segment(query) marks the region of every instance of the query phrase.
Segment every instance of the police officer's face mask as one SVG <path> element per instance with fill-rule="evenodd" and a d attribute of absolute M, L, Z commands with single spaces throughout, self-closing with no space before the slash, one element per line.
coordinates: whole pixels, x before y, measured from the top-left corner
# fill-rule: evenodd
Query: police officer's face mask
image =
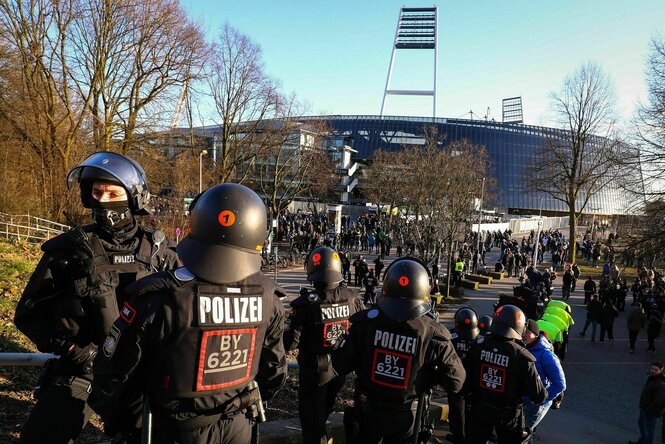
<path fill-rule="evenodd" d="M 126 190 L 118 184 L 101 181 L 96 181 L 92 184 L 91 191 L 92 198 L 91 202 L 93 219 L 98 225 L 115 229 L 121 229 L 128 225 L 132 220 L 132 216 L 128 204 Z"/>
<path fill-rule="evenodd" d="M 95 223 L 101 226 L 110 227 L 114 229 L 122 229 L 132 222 L 132 215 L 127 201 L 107 202 L 101 202 L 93 199 L 92 217 Z"/>

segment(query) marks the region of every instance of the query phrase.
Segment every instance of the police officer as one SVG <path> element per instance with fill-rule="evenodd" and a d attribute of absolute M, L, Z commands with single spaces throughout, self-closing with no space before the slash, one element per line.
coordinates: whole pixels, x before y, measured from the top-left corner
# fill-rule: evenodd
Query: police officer
<path fill-rule="evenodd" d="M 344 376 L 336 376 L 330 363 L 330 353 L 338 338 L 348 330 L 350 316 L 364 309 L 362 301 L 352 289 L 339 287 L 339 283 L 343 280 L 340 257 L 338 252 L 328 247 L 319 247 L 311 252 L 306 266 L 307 278 L 313 285 L 315 291 L 307 292 L 291 303 L 291 310 L 284 335 L 284 344 L 287 352 L 299 348 L 298 360 L 299 364 L 299 414 L 304 443 L 327 443 L 326 430 L 326 421 L 334 406 L 336 396 L 345 381 Z"/>
<path fill-rule="evenodd" d="M 467 444 L 485 444 L 495 428 L 499 444 L 512 444 L 525 442 L 529 435 L 525 433 L 522 399 L 526 394 L 535 404 L 542 404 L 547 399 L 547 393 L 534 365 L 535 359 L 526 349 L 521 339 L 525 326 L 526 318 L 520 309 L 512 305 L 504 305 L 495 311 L 489 335 L 479 337 L 473 344 L 467 356 L 466 366 L 469 370 L 468 384 L 466 388 L 471 394 L 471 406 L 466 421 L 474 426 L 467 429 Z"/>
<path fill-rule="evenodd" d="M 369 307 L 370 305 L 374 305 L 376 302 L 375 288 L 379 285 L 377 277 L 375 274 L 373 269 L 370 269 L 368 275 L 363 278 L 362 284 L 364 285 L 365 289 L 364 304 Z"/>
<path fill-rule="evenodd" d="M 474 310 L 468 307 L 464 307 L 457 310 L 454 316 L 454 328 L 451 332 L 452 343 L 460 359 L 464 362 L 472 342 L 480 333 L 477 314 Z M 449 392 L 447 395 L 449 404 L 449 421 L 451 433 L 446 436 L 448 440 L 455 443 L 465 443 L 465 401 L 464 396 L 460 393 Z"/>
<path fill-rule="evenodd" d="M 109 152 L 99 152 L 90 156 L 68 174 L 69 187 L 79 184 L 83 206 L 92 210 L 93 224 L 75 228 L 42 244 L 43 255 L 16 308 L 15 325 L 32 340 L 40 351 L 60 355 L 59 359 L 49 361 L 42 372 L 37 393 L 38 400 L 23 429 L 21 440 L 26 443 L 64 443 L 74 441 L 93 413 L 87 403 L 92 376 L 92 363 L 101 342 L 118 316 L 118 309 L 126 299 L 126 287 L 137 279 L 159 270 L 176 268 L 177 257 L 164 233 L 139 225 L 134 216 L 148 214 L 149 191 L 145 173 L 137 162 L 127 157 Z"/>
<path fill-rule="evenodd" d="M 453 274 L 454 278 L 454 285 L 457 289 L 458 288 L 462 285 L 461 284 L 463 273 L 465 269 L 465 264 L 463 259 L 460 255 L 456 260 L 454 264 L 454 270 Z"/>
<path fill-rule="evenodd" d="M 118 411 L 118 398 L 138 388 L 146 392 L 153 414 L 155 443 L 248 443 L 252 438 L 251 422 L 260 410 L 261 400 L 253 382 L 258 382 L 262 399 L 268 399 L 284 382 L 287 368 L 283 343 L 284 309 L 278 297 L 284 292 L 261 273 L 261 250 L 266 233 L 267 220 L 265 207 L 259 196 L 247 187 L 236 184 L 221 184 L 208 189 L 192 203 L 189 236 L 179 243 L 177 251 L 184 266 L 172 272 L 158 273 L 137 282 L 127 290 L 131 298 L 121 311 L 121 316 L 114 324 L 95 362 L 96 377 L 89 402 L 105 421 L 112 420 Z"/>
<path fill-rule="evenodd" d="M 478 326 L 480 334 L 483 335 L 489 334 L 489 329 L 492 323 L 492 317 L 488 315 L 483 315 L 478 318 Z"/>
<path fill-rule="evenodd" d="M 426 266 L 413 258 L 404 258 L 393 262 L 385 271 L 382 295 L 378 302 L 378 308 L 363 311 L 351 317 L 352 324 L 348 336 L 342 341 L 333 355 L 333 367 L 342 375 L 354 370 L 357 375 L 353 409 L 346 409 L 344 419 L 348 443 L 391 443 L 411 440 L 421 430 L 418 420 L 426 416 L 425 399 L 421 395 L 434 385 L 439 384 L 449 391 L 458 392 L 462 387 L 466 373 L 450 341 L 450 334 L 444 326 L 438 322 L 429 302 L 430 280 Z"/>

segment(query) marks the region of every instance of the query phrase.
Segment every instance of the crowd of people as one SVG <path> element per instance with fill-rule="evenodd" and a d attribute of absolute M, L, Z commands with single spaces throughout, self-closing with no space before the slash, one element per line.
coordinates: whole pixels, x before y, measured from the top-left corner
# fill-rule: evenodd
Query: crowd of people
<path fill-rule="evenodd" d="M 299 349 L 299 415 L 305 442 L 328 442 L 326 421 L 347 373 L 356 372 L 353 406 L 344 411 L 347 442 L 427 442 L 433 432 L 427 413 L 430 391 L 439 384 L 449 394 L 451 442 L 481 444 L 495 433 L 500 443 L 533 442 L 535 429 L 550 408 L 557 408 L 567 387 L 563 368 L 569 331 L 574 322 L 568 300 L 580 275 L 578 266 L 563 263 L 569 244 L 557 230 L 514 240 L 510 231 L 487 233 L 482 240 L 467 236 L 448 266 L 458 284 L 465 269 L 481 272 L 487 252 L 498 247 L 501 255 L 494 268 L 523 280 L 509 300 L 500 300 L 491 315 L 478 316 L 469 306 L 456 311 L 451 333 L 439 320 L 430 296 L 437 286 L 438 256 L 429 265 L 413 257 L 414 244 L 397 245 L 397 258 L 386 266 L 392 242 L 377 214 L 342 219 L 341 234 L 331 234 L 331 223 L 325 214 L 281 213 L 277 237 L 309 252 L 305 267 L 311 286 L 292 302 L 288 317 L 283 305 L 286 292 L 260 271 L 262 246 L 268 221 L 265 205 L 256 193 L 243 185 L 226 183 L 210 187 L 192 202 L 189 234 L 175 246 L 161 231 L 140 225 L 135 216 L 149 214 L 146 176 L 138 162 L 115 153 L 94 153 L 69 173 L 70 183 L 79 185 L 83 205 L 91 210 L 93 224 L 71 230 L 43 244 L 44 255 L 17 305 L 14 322 L 42 351 L 59 355 L 45 366 L 37 393 L 37 402 L 22 430 L 22 443 L 69 442 L 76 438 L 94 411 L 102 417 L 106 433 L 116 442 L 139 443 L 146 405 L 152 413 L 152 440 L 161 443 L 258 442 L 258 424 L 266 419 L 263 405 L 284 383 L 287 373 L 286 351 Z M 625 307 L 628 283 L 608 254 L 598 286 L 590 276 L 584 286 L 588 317 L 581 335 L 591 326 L 593 341 L 600 322 L 600 342 L 613 341 L 613 321 Z M 654 353 L 665 310 L 665 282 L 660 274 L 641 265 L 632 287 L 633 303 L 627 317 L 632 352 L 641 326 L 646 323 L 650 353 Z M 640 404 L 641 443 L 646 444 L 653 435 L 655 404 L 665 392 L 661 363 L 655 361 Z M 529 259 L 535 249 L 552 253 L 552 265 L 541 272 Z M 562 300 L 553 300 L 554 285 L 560 266 L 563 270 Z M 364 299 L 351 287 L 350 283 L 365 289 Z M 370 266 L 361 252 L 376 255 Z M 375 297 L 380 284 L 383 297 Z"/>

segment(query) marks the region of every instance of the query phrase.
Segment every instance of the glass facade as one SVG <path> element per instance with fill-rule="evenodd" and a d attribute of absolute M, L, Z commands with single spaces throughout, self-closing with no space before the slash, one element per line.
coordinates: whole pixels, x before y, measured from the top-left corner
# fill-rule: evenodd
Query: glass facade
<path fill-rule="evenodd" d="M 358 153 L 353 156 L 358 160 L 371 160 L 376 149 L 392 151 L 401 150 L 404 145 L 424 144 L 423 127 L 436 126 L 440 135 L 445 135 L 448 142 L 465 140 L 487 148 L 490 161 L 490 170 L 496 181 L 495 199 L 494 206 L 510 213 L 536 213 L 542 208 L 542 212 L 567 212 L 566 205 L 546 194 L 530 191 L 525 188 L 524 178 L 547 139 L 565 136 L 564 132 L 558 129 L 510 123 L 455 119 L 440 119 L 408 117 L 350 116 L 320 116 L 303 119 L 327 121 L 337 137 L 341 137 Z M 628 197 L 615 186 L 607 186 L 600 192 L 591 197 L 585 208 L 585 213 L 612 214 L 625 214 L 629 206 Z"/>

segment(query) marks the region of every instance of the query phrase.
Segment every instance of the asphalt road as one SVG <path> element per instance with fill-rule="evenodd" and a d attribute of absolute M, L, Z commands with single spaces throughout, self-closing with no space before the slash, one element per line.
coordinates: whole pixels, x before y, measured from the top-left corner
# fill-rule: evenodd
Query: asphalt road
<path fill-rule="evenodd" d="M 614 328 L 615 340 L 611 345 L 606 337 L 604 344 L 590 342 L 590 330 L 584 339 L 578 335 L 585 322 L 586 312 L 583 302 L 582 281 L 568 302 L 573 308 L 574 326 L 571 331 L 569 349 L 563 364 L 568 386 L 562 408 L 558 410 L 551 410 L 539 426 L 537 432 L 538 442 L 547 444 L 578 443 L 600 444 L 625 443 L 639 436 L 637 425 L 639 396 L 647 376 L 650 362 L 655 359 L 663 361 L 665 357 L 665 346 L 659 340 L 656 344 L 658 352 L 653 356 L 647 352 L 646 333 L 641 331 L 634 355 L 629 353 L 626 315 L 630 305 L 617 318 Z M 491 314 L 499 292 L 512 293 L 512 287 L 519 284 L 515 278 L 495 282 L 476 291 L 465 290 L 466 305 L 475 309 L 479 315 Z M 290 294 L 284 305 L 297 296 L 300 288 L 308 285 L 302 266 L 286 270 L 278 270 L 278 282 Z M 452 315 L 459 306 L 440 306 L 441 321 L 450 328 L 452 324 Z M 561 299 L 561 277 L 555 281 L 554 298 Z M 486 257 L 488 265 L 494 264 L 499 253 L 496 248 Z M 372 268 L 375 256 L 362 253 Z M 655 442 L 660 442 L 661 424 L 659 420 Z M 396 256 L 389 256 L 384 261 L 387 266 Z M 436 434 L 442 436 L 443 430 Z"/>

